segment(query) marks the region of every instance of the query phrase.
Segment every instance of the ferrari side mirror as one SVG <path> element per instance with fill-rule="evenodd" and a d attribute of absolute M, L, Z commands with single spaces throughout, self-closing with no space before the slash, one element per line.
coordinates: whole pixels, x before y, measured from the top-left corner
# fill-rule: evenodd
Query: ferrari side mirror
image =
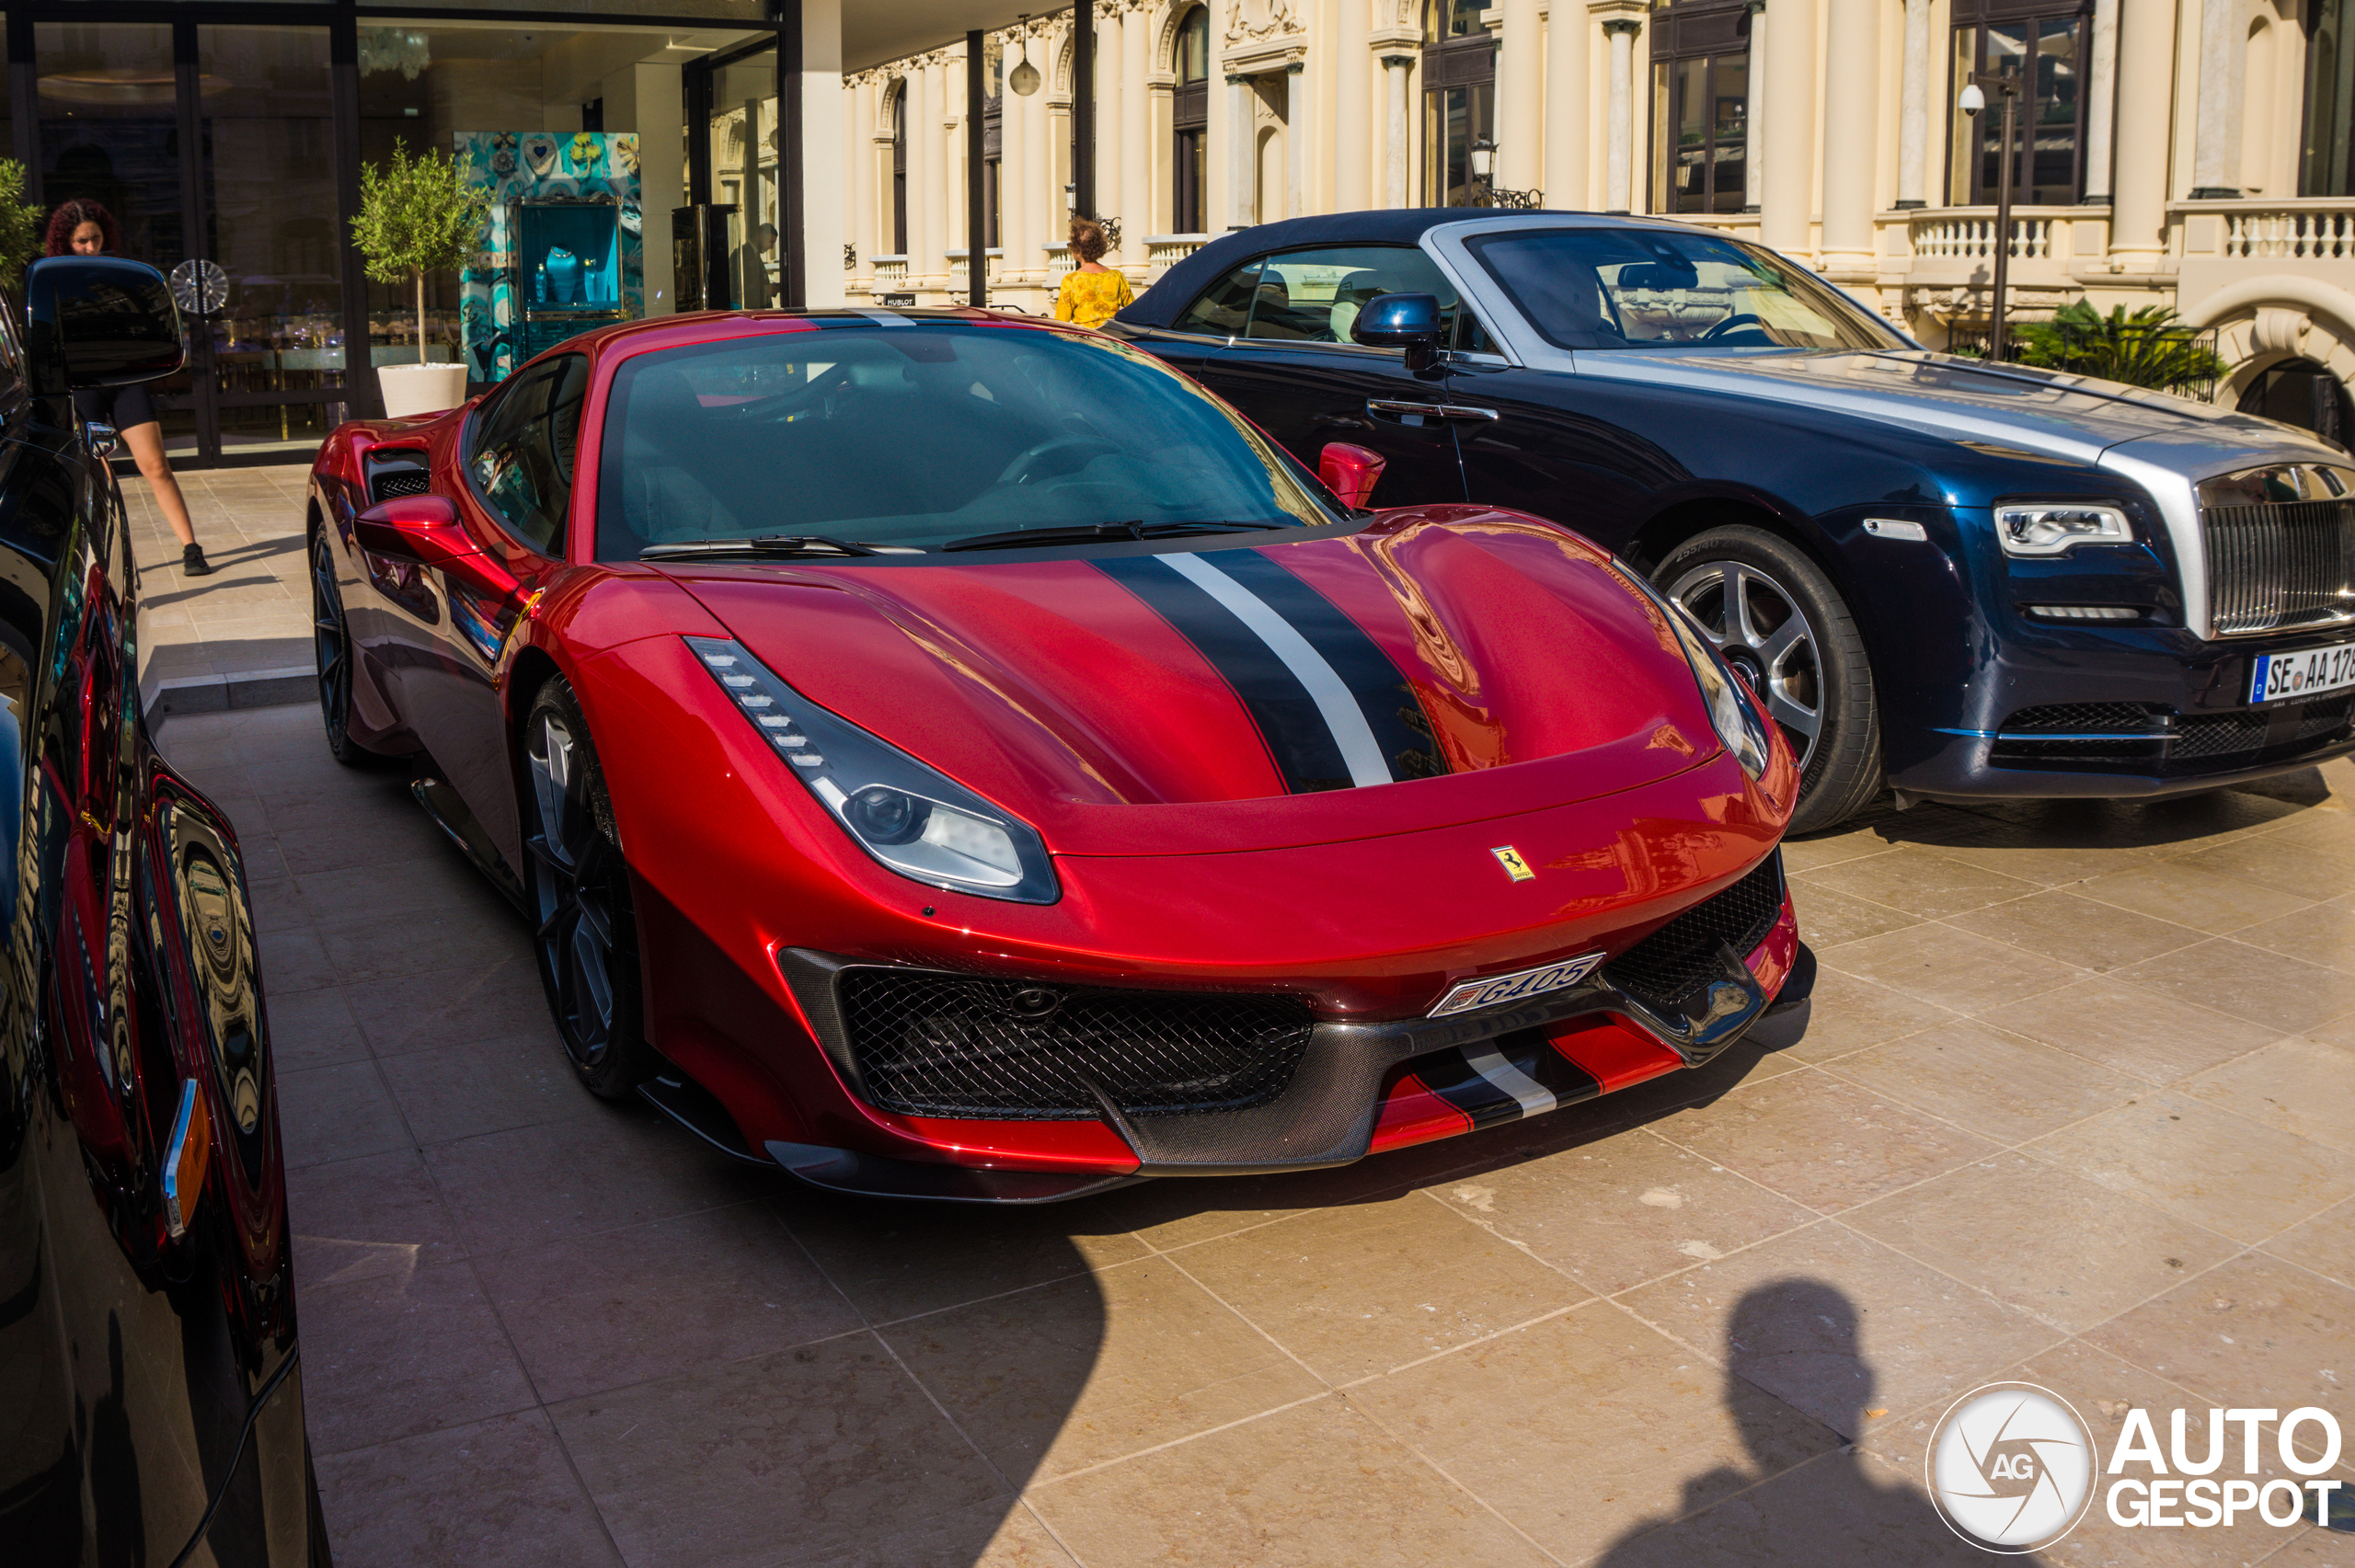
<path fill-rule="evenodd" d="M 1438 300 L 1430 293 L 1401 292 L 1378 295 L 1362 307 L 1350 328 L 1352 340 L 1363 346 L 1405 349 L 1409 370 L 1419 371 L 1433 361 L 1442 345 L 1444 326 Z"/>
<path fill-rule="evenodd" d="M 1367 448 L 1348 443 L 1333 442 L 1323 447 L 1319 454 L 1318 477 L 1344 506 L 1355 510 L 1369 506 L 1371 495 L 1386 464 L 1386 459 Z"/>
<path fill-rule="evenodd" d="M 455 504 L 445 497 L 430 493 L 389 498 L 359 514 L 353 521 L 354 537 L 362 550 L 379 559 L 444 570 L 477 590 L 499 598 L 511 593 L 518 584 L 495 559 L 484 553 L 463 525 Z"/>
<path fill-rule="evenodd" d="M 185 356 L 179 316 L 163 273 L 143 263 L 117 257 L 75 255 L 35 260 L 26 272 L 27 353 L 29 383 L 36 396 L 62 396 L 76 389 L 109 387 L 155 380 L 178 371 Z"/>

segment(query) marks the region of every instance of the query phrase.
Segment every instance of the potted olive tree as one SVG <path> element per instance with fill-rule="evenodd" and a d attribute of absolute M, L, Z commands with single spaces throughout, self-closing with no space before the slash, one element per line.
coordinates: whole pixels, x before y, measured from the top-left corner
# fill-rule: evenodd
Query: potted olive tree
<path fill-rule="evenodd" d="M 465 401 L 466 375 L 463 344 L 454 345 L 450 362 L 428 362 L 424 286 L 427 273 L 459 270 L 479 245 L 488 204 L 487 195 L 467 182 L 452 156 L 431 149 L 414 159 L 397 143 L 389 161 L 362 168 L 361 212 L 352 221 L 354 243 L 363 255 L 368 276 L 382 282 L 411 282 L 416 302 L 418 364 L 384 366 L 377 372 L 388 418 L 400 418 L 453 408 Z"/>

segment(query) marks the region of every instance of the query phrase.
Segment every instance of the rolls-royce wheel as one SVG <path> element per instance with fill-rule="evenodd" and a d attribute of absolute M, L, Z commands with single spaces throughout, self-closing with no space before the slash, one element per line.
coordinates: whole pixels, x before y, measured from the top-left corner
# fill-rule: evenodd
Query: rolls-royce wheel
<path fill-rule="evenodd" d="M 526 716 L 522 808 L 526 838 L 524 872 L 538 966 L 561 1039 L 577 1077 L 594 1093 L 615 1100 L 629 1095 L 658 1065 L 644 1033 L 638 934 L 627 873 L 618 842 L 610 796 L 576 695 L 560 677 L 541 688 Z"/>
<path fill-rule="evenodd" d="M 314 602 L 315 645 L 318 695 L 328 749 L 337 761 L 350 766 L 365 766 L 377 759 L 350 737 L 352 670 L 351 640 L 338 578 L 333 545 L 324 527 L 315 533 L 310 551 L 310 574 Z"/>
<path fill-rule="evenodd" d="M 1839 592 L 1813 560 L 1793 544 L 1760 528 L 1730 524 L 1710 530 L 1675 547 L 1655 570 L 1654 580 L 1690 613 L 1752 687 L 1786 738 L 1801 770 L 1801 787 L 1789 830 L 1799 834 L 1836 825 L 1864 808 L 1882 786 L 1881 747 L 1872 671 L 1863 640 Z"/>

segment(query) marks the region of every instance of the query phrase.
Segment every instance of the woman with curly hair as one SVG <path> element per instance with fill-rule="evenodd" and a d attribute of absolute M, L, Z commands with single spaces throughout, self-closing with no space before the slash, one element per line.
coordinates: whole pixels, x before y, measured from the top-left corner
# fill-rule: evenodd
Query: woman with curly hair
<path fill-rule="evenodd" d="M 1074 215 L 1069 228 L 1069 250 L 1077 262 L 1074 270 L 1064 277 L 1054 303 L 1054 318 L 1091 328 L 1099 327 L 1134 299 L 1124 275 L 1100 263 L 1110 246 L 1104 228 L 1092 220 Z"/>
<path fill-rule="evenodd" d="M 163 446 L 159 417 L 145 386 L 138 383 L 114 388 L 78 390 L 74 394 L 77 418 L 111 424 L 131 452 L 141 475 L 147 480 L 165 519 L 183 546 L 182 572 L 190 578 L 210 575 L 213 570 L 195 535 L 186 501 L 172 472 Z M 74 199 L 60 205 L 51 216 L 45 236 L 46 256 L 119 254 L 122 241 L 120 225 L 106 207 L 94 200 Z"/>

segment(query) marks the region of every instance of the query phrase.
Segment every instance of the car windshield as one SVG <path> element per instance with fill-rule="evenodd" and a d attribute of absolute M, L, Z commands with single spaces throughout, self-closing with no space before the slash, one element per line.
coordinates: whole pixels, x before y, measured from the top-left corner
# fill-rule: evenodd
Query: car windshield
<path fill-rule="evenodd" d="M 927 549 L 1014 531 L 1173 532 L 1200 523 L 1293 528 L 1338 521 L 1343 516 L 1281 452 L 1200 388 L 1145 356 L 1106 339 L 971 319 L 846 323 L 828 318 L 823 325 L 639 355 L 624 361 L 615 378 L 603 426 L 597 531 L 597 557 L 610 561 L 672 553 L 694 542 L 822 535 L 868 547 Z"/>
<path fill-rule="evenodd" d="M 1576 350 L 1706 344 L 1712 347 L 1871 349 L 1901 349 L 1909 345 L 1875 317 L 1772 252 L 1704 231 L 1580 228 L 1504 231 L 1472 236 L 1465 243 L 1540 334 L 1557 346 Z"/>

